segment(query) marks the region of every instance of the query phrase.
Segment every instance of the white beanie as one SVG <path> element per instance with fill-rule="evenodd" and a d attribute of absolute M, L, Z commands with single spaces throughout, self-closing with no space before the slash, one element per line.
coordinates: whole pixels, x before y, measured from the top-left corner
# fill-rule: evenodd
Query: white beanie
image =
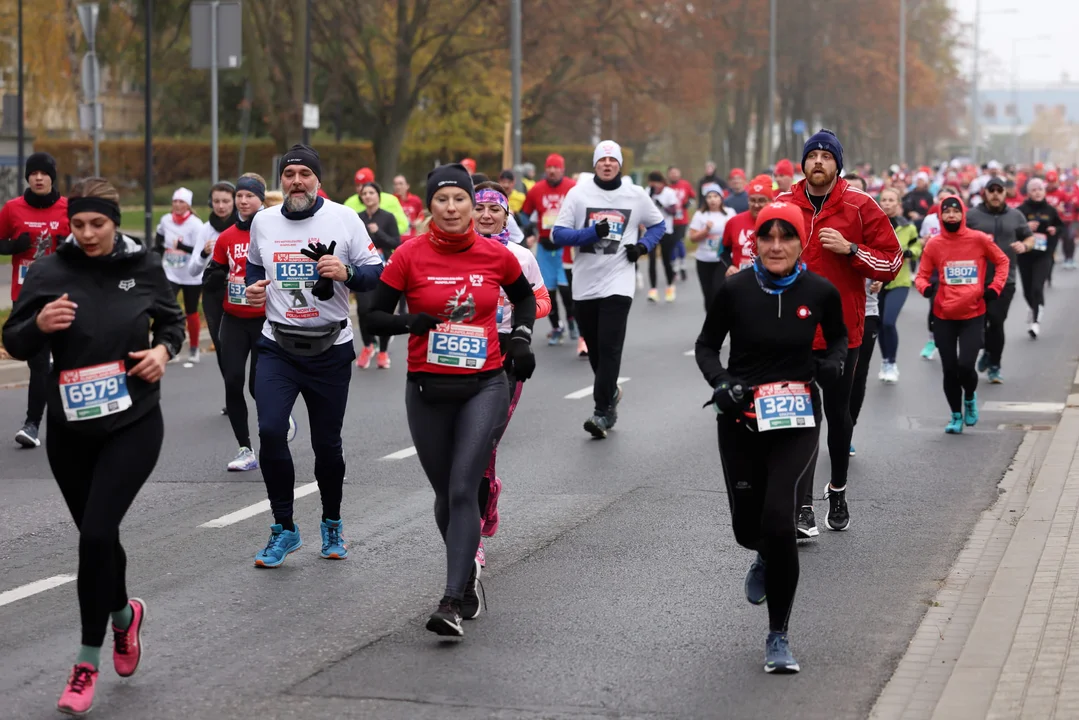
<path fill-rule="evenodd" d="M 184 187 L 181 187 L 174 191 L 172 198 L 173 201 L 178 200 L 182 201 L 191 206 L 193 199 L 193 194 L 191 190 Z"/>
<path fill-rule="evenodd" d="M 617 160 L 620 166 L 623 164 L 622 150 L 619 144 L 610 140 L 606 140 L 599 143 L 594 150 L 593 161 L 593 168 L 598 163 L 600 159 L 607 157 L 611 157 Z"/>

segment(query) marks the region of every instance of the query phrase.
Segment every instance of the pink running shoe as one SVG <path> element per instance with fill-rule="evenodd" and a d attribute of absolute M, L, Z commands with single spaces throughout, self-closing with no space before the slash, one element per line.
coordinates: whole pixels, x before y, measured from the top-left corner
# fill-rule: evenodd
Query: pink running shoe
<path fill-rule="evenodd" d="M 66 686 L 58 702 L 57 707 L 60 712 L 75 716 L 83 716 L 89 713 L 93 706 L 93 700 L 98 671 L 92 666 L 86 663 L 80 663 L 73 667 Z"/>
<path fill-rule="evenodd" d="M 497 507 L 497 503 L 502 489 L 502 481 L 496 476 L 490 483 L 490 488 L 488 501 L 481 524 L 481 536 L 486 537 L 493 537 L 497 531 L 499 523 L 499 515 Z"/>
<path fill-rule="evenodd" d="M 477 549 L 476 560 L 479 564 L 481 568 L 486 568 L 485 555 L 485 549 L 483 545 L 482 538 Z"/>
<path fill-rule="evenodd" d="M 369 368 L 371 360 L 375 353 L 374 349 L 365 345 L 356 361 L 356 366 L 361 369 L 365 370 Z"/>
<path fill-rule="evenodd" d="M 114 664 L 117 674 L 122 677 L 130 677 L 135 673 L 140 663 L 143 646 L 141 640 L 141 629 L 146 616 L 146 605 L 144 601 L 138 598 L 129 598 L 129 604 L 133 612 L 133 617 L 130 625 L 126 630 L 122 630 L 113 625 L 114 643 Z"/>
<path fill-rule="evenodd" d="M 377 356 L 377 367 L 380 369 L 389 369 L 391 366 L 391 361 L 388 352 L 379 352 Z"/>

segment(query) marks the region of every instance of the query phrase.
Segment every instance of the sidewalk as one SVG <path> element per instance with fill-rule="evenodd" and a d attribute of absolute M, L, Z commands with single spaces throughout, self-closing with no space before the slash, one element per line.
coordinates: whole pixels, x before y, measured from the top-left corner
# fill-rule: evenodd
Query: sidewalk
<path fill-rule="evenodd" d="M 981 720 L 1079 718 L 1079 640 L 1076 626 L 1079 615 L 1079 394 L 1072 395 L 1055 430 L 1028 432 L 999 487 L 1001 495 L 993 507 L 984 512 L 929 609 L 897 669 L 880 696 L 870 716 L 875 720 Z"/>

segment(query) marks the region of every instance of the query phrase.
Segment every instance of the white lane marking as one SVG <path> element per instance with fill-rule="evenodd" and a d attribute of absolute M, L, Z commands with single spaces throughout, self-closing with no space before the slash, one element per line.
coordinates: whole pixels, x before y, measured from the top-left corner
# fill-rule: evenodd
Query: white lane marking
<path fill-rule="evenodd" d="M 1077 367 L 1076 375 L 1075 376 L 1074 380 L 1074 384 L 1079 384 L 1079 367 Z"/>
<path fill-rule="evenodd" d="M 593 394 L 593 387 L 590 386 L 568 394 L 563 398 L 572 400 L 581 399 L 589 396 Z M 616 382 L 619 386 L 630 380 L 632 378 L 626 377 L 618 377 Z"/>
<path fill-rule="evenodd" d="M 1065 403 L 1045 402 L 1019 402 L 997 401 L 989 401 L 984 403 L 981 409 L 985 411 L 1041 413 L 1061 413 L 1065 408 Z"/>
<path fill-rule="evenodd" d="M 56 587 L 75 581 L 77 576 L 72 574 L 64 574 L 38 580 L 16 588 L 0 593 L 0 607 L 4 606 Z"/>
<path fill-rule="evenodd" d="M 695 350 L 690 350 L 683 353 L 684 356 L 694 356 L 695 354 Z"/>
<path fill-rule="evenodd" d="M 223 528 L 269 511 L 270 507 L 269 499 L 254 504 L 199 525 L 200 528 Z M 318 490 L 317 482 L 311 482 L 295 488 L 293 497 L 298 498 L 314 493 Z"/>
<path fill-rule="evenodd" d="M 383 460 L 396 460 L 403 459 L 414 456 L 417 452 L 414 445 L 387 455 L 381 458 Z"/>

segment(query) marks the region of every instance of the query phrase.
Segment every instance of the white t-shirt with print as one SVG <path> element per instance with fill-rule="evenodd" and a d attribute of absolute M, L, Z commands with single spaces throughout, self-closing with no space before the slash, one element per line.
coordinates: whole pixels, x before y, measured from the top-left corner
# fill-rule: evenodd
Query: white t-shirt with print
<path fill-rule="evenodd" d="M 193 214 L 189 215 L 181 225 L 175 222 L 171 213 L 168 213 L 161 218 L 156 231 L 164 236 L 164 245 L 163 264 L 167 278 L 172 283 L 186 286 L 201 285 L 201 274 L 192 275 L 188 268 L 193 254 L 185 252 L 177 247 L 180 243 L 186 246 L 195 246 L 205 224 Z"/>
<path fill-rule="evenodd" d="M 672 234 L 674 230 L 674 222 L 675 214 L 669 213 L 666 208 L 679 206 L 679 198 L 677 193 L 669 186 L 665 186 L 660 192 L 651 196 L 651 199 L 661 214 L 665 225 L 665 234 Z"/>
<path fill-rule="evenodd" d="M 334 282 L 334 296 L 328 301 L 317 300 L 310 292 L 318 278 L 315 268 L 316 263 L 302 254 L 300 250 L 318 242 L 327 246 L 336 241 L 334 255 L 348 266 L 381 265 L 382 261 L 358 213 L 332 201 L 324 200 L 322 206 L 313 216 L 300 220 L 289 220 L 282 215 L 283 206 L 266 208 L 255 214 L 251 224 L 247 261 L 263 267 L 270 284 L 267 288 L 266 319 L 262 335 L 273 340 L 271 323 L 300 327 L 319 327 L 346 320 L 346 326 L 335 341 L 337 345 L 352 342 L 353 334 L 349 310 L 349 289 L 341 282 Z"/>
<path fill-rule="evenodd" d="M 521 267 L 522 273 L 534 290 L 543 286 L 543 278 L 536 259 L 531 251 L 519 244 L 515 243 L 511 240 L 506 246 L 517 259 Z M 510 334 L 513 329 L 512 305 L 504 289 L 500 287 L 499 306 L 496 316 L 499 334 Z M 491 242 L 498 242 L 496 239 Z"/>
<path fill-rule="evenodd" d="M 720 211 L 699 210 L 694 216 L 689 226 L 690 231 L 703 231 L 711 221 L 712 227 L 708 230 L 708 235 L 699 242 L 695 254 L 695 259 L 704 262 L 719 262 L 723 250 L 722 243 L 723 233 L 728 220 L 736 214 L 732 208 L 723 207 Z"/>
<path fill-rule="evenodd" d="M 608 221 L 610 231 L 607 237 L 595 243 L 577 247 L 573 277 L 573 300 L 591 300 L 617 295 L 633 297 L 636 285 L 635 264 L 628 262 L 624 247 L 639 243 L 639 227 L 648 228 L 663 222 L 663 216 L 645 190 L 638 185 L 625 183 L 614 190 L 603 190 L 594 181 L 580 182 L 567 193 L 554 226 L 572 229 L 591 227 L 604 218 Z"/>

